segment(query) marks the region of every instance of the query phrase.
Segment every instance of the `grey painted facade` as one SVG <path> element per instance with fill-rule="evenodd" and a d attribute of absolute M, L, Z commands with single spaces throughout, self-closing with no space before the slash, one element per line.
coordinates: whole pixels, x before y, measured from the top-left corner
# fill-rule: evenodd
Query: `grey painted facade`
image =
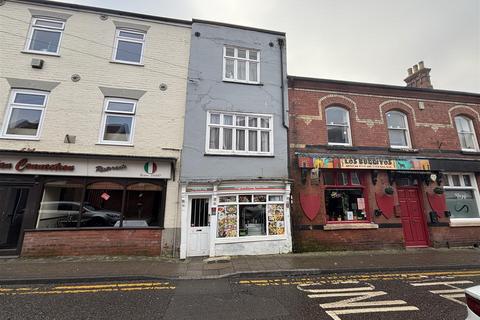
<path fill-rule="evenodd" d="M 285 42 L 284 35 L 196 22 L 192 26 L 191 51 L 188 81 L 181 177 L 181 182 L 241 179 L 284 179 L 288 177 L 287 161 L 288 157 L 287 130 L 284 124 L 288 125 L 287 110 L 286 65 L 285 46 L 280 47 L 278 38 Z M 274 114 L 273 134 L 274 138 L 273 156 L 254 156 L 206 155 L 206 139 L 207 111 L 217 111 L 240 112 L 263 114 Z M 222 81 L 223 63 L 223 49 L 225 45 L 260 50 L 260 84 L 256 85 Z M 283 59 L 283 75 L 280 60 Z M 282 78 L 284 86 L 282 90 Z"/>
<path fill-rule="evenodd" d="M 180 257 L 197 256 L 276 254 L 292 252 L 290 224 L 290 184 L 288 178 L 288 142 L 287 138 L 288 114 L 288 101 L 286 79 L 285 33 L 193 20 L 191 45 L 181 168 L 181 234 Z M 225 150 L 209 150 L 208 119 L 211 112 L 239 114 L 254 117 L 269 117 L 272 130 L 269 150 L 255 154 Z M 259 52 L 259 83 L 249 84 L 224 80 L 224 47 L 247 49 Z M 198 203 L 207 204 L 208 223 L 198 225 L 198 216 L 206 209 L 200 209 Z M 231 134 L 241 131 L 248 128 L 239 128 Z M 255 211 L 255 218 L 246 216 Z M 244 139 L 246 151 L 249 139 Z M 231 198 L 229 205 L 224 201 Z M 265 141 L 258 139 L 258 145 Z M 232 145 L 236 143 L 233 137 Z M 250 199 L 247 205 L 245 199 Z"/>

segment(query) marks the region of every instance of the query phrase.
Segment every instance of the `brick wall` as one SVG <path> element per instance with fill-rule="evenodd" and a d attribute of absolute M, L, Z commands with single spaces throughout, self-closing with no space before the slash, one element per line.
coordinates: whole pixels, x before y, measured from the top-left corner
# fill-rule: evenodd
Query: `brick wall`
<path fill-rule="evenodd" d="M 403 248 L 403 232 L 401 228 L 382 228 L 384 229 L 360 230 L 340 230 L 334 231 L 312 230 L 300 230 L 294 231 L 294 252 L 334 250 L 363 250 L 378 249 Z"/>
<path fill-rule="evenodd" d="M 191 26 L 151 20 L 142 20 L 124 15 L 108 14 L 106 20 L 100 19 L 101 12 L 74 10 L 62 7 L 8 1 L 0 8 L 4 16 L 0 21 L 0 30 L 10 30 L 8 34 L 2 34 L 0 93 L 0 130 L 5 116 L 11 89 L 6 78 L 60 82 L 49 94 L 40 139 L 34 140 L 0 139 L 0 149 L 17 151 L 26 148 L 41 152 L 179 158 L 182 147 L 191 30 Z M 99 87 L 146 91 L 138 102 L 135 113 L 135 123 L 133 135 L 133 146 L 98 145 L 105 99 Z M 71 15 L 66 22 L 58 56 L 27 53 L 23 52 L 33 14 L 28 9 L 42 10 Z M 114 21 L 144 25 L 148 26 L 144 50 L 144 66 L 111 63 L 116 27 Z M 177 214 L 178 198 L 178 175 L 180 164 L 177 165 L 177 179 L 168 182 L 165 223 L 165 228 L 174 228 L 179 226 Z M 45 63 L 43 69 L 33 69 L 30 65 L 32 58 L 43 59 Z M 64 143 L 65 134 L 76 136 L 76 143 Z M 77 82 L 71 80 L 72 74 L 80 74 L 81 80 Z M 158 88 L 163 82 L 169 87 L 163 92 Z"/>
<path fill-rule="evenodd" d="M 435 228 L 430 228 L 430 236 L 431 242 L 433 247 L 450 247 L 469 246 L 480 245 L 480 227 L 457 227 L 453 228 L 449 227 L 437 227 Z"/>
<path fill-rule="evenodd" d="M 475 95 L 427 90 L 403 90 L 403 88 L 321 80 L 298 80 L 289 78 L 290 133 L 291 177 L 294 181 L 292 192 L 293 205 L 291 211 L 295 251 L 304 251 L 378 249 L 404 246 L 402 222 L 398 212 L 388 219 L 383 216 L 375 217 L 372 212 L 377 208 L 375 193 L 381 193 L 389 183 L 386 171 L 380 171 L 376 185 L 371 182 L 371 170 L 364 170 L 368 196 L 366 200 L 372 222 L 379 224 L 382 228 L 367 230 L 347 230 L 325 231 L 321 229 L 327 222 L 327 215 L 324 203 L 324 188 L 320 179 L 320 184 L 313 184 L 308 171 L 305 183 L 301 178 L 301 171 L 298 167 L 295 152 L 355 155 L 373 155 L 391 157 L 403 157 L 452 158 L 478 160 L 479 154 L 462 154 L 454 120 L 455 115 L 464 115 L 472 119 L 478 137 L 480 137 L 480 95 Z M 353 148 L 347 149 L 328 147 L 325 109 L 333 105 L 344 107 L 349 113 Z M 435 247 L 458 246 L 470 246 L 480 242 L 480 227 L 465 227 L 457 228 L 436 226 L 429 228 L 430 244 Z M 413 148 L 410 152 L 394 152 L 390 151 L 388 132 L 385 113 L 391 110 L 397 110 L 406 114 Z M 319 195 L 321 204 L 316 218 L 312 222 L 306 217 L 300 204 L 300 193 Z M 430 222 L 429 212 L 432 211 L 427 200 L 426 193 L 432 193 L 436 183 L 427 184 L 420 182 L 419 193 L 426 223 Z M 439 220 L 440 225 L 448 225 L 450 219 L 442 216 Z M 394 204 L 398 206 L 398 196 L 394 193 Z M 476 181 L 480 183 L 479 174 Z"/>
<path fill-rule="evenodd" d="M 327 133 L 325 117 L 325 108 L 331 105 L 339 105 L 349 110 L 353 146 L 389 148 L 388 134 L 385 117 L 385 113 L 391 110 L 402 111 L 407 115 L 413 149 L 453 150 L 460 151 L 461 148 L 453 119 L 457 115 L 465 115 L 472 119 L 478 136 L 480 136 L 480 98 L 477 104 L 446 101 L 438 101 L 423 99 L 422 100 L 398 97 L 390 97 L 361 94 L 340 92 L 305 91 L 301 89 L 289 89 L 289 95 L 291 135 L 290 144 L 309 145 L 327 145 Z"/>
<path fill-rule="evenodd" d="M 90 230 L 63 230 L 41 231 L 26 231 L 23 243 L 21 256 L 69 256 L 92 255 L 135 255 L 158 256 L 161 252 L 161 244 L 162 230 L 158 229 L 114 229 L 109 230 L 103 229 L 94 229 Z"/>

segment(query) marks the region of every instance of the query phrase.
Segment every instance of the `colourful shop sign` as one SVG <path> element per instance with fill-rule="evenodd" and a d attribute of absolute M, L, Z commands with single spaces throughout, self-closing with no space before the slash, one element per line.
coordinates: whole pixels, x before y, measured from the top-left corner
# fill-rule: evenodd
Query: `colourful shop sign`
<path fill-rule="evenodd" d="M 409 170 L 430 171 L 430 165 L 429 160 L 421 159 L 394 159 L 382 157 L 329 157 L 313 155 L 297 154 L 298 158 L 298 164 L 300 168 L 321 169 L 369 169 L 392 170 Z"/>

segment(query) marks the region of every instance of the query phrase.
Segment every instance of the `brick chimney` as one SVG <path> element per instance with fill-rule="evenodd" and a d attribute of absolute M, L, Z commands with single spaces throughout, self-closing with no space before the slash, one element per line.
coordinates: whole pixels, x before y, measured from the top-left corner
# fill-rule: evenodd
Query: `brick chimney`
<path fill-rule="evenodd" d="M 413 66 L 413 68 L 408 68 L 408 77 L 403 80 L 407 83 L 407 87 L 426 88 L 433 89 L 430 78 L 430 74 L 431 68 L 424 68 L 424 62 L 420 61 L 419 63 Z"/>

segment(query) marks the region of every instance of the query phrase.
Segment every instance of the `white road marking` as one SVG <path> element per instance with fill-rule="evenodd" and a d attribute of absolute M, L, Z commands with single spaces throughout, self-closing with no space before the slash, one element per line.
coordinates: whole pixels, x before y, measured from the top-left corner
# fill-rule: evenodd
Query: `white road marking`
<path fill-rule="evenodd" d="M 416 306 L 407 306 L 407 301 L 399 300 L 365 301 L 376 297 L 387 295 L 386 291 L 375 291 L 375 287 L 368 283 L 362 283 L 349 281 L 349 284 L 357 284 L 361 285 L 360 287 L 338 288 L 316 288 L 322 283 L 306 284 L 301 284 L 297 286 L 298 290 L 308 293 L 307 296 L 312 299 L 351 297 L 347 299 L 342 299 L 332 302 L 318 304 L 334 320 L 342 320 L 339 315 L 390 312 L 419 311 Z M 341 282 L 338 284 L 346 284 Z"/>
<path fill-rule="evenodd" d="M 445 286 L 450 289 L 432 290 L 428 291 L 433 294 L 437 294 L 441 297 L 456 303 L 466 306 L 466 305 L 463 301 L 457 300 L 465 297 L 464 292 L 466 290 L 455 285 L 464 285 L 468 284 L 469 285 L 474 283 L 471 281 L 465 280 L 466 281 L 461 281 L 429 282 L 419 282 L 409 283 L 413 286 L 418 287 L 428 287 L 428 286 L 432 287 Z"/>
<path fill-rule="evenodd" d="M 369 313 L 390 312 L 395 312 L 414 311 L 418 311 L 419 309 L 415 307 L 411 306 L 406 306 L 402 307 L 398 307 L 378 308 L 356 309 L 338 310 L 326 311 L 327 314 L 334 320 L 343 320 L 338 315 L 355 314 Z"/>

